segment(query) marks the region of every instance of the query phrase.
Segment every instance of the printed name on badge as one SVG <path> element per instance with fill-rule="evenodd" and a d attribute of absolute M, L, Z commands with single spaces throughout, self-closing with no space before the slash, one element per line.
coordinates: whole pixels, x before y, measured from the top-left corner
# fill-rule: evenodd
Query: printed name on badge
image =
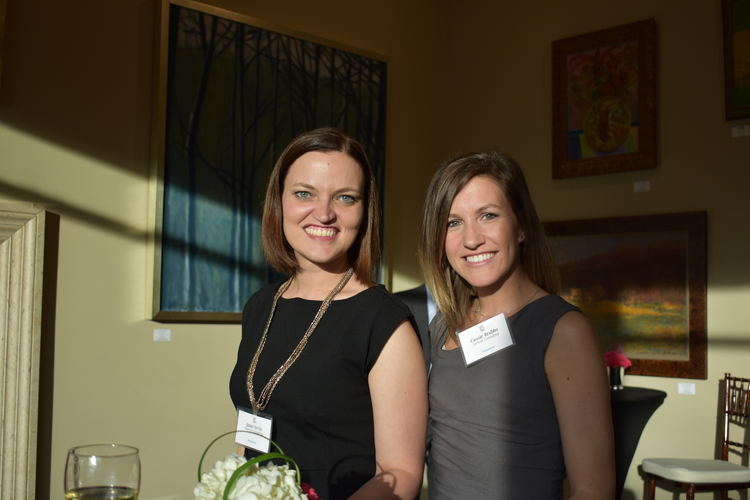
<path fill-rule="evenodd" d="M 263 453 L 268 453 L 270 449 L 270 440 L 272 428 L 272 416 L 259 412 L 256 416 L 252 412 L 241 409 L 238 409 L 237 432 L 235 434 L 235 443 Z"/>
<path fill-rule="evenodd" d="M 493 317 L 470 328 L 458 333 L 462 353 L 467 367 L 485 358 L 490 355 L 515 344 L 505 316 L 503 313 Z"/>

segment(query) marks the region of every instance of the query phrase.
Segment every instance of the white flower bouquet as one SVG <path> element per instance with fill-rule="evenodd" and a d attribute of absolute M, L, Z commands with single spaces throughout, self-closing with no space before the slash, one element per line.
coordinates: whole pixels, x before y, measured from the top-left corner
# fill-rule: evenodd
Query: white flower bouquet
<path fill-rule="evenodd" d="M 232 431 L 219 436 L 206 448 L 199 463 L 198 474 L 198 483 L 194 490 L 195 500 L 320 500 L 313 489 L 308 485 L 301 483 L 299 469 L 295 461 L 282 453 L 278 446 L 274 443 L 279 452 L 270 452 L 248 460 L 233 453 L 216 462 L 214 468 L 209 472 L 201 473 L 203 459 L 211 446 L 222 437 L 236 432 Z M 260 463 L 276 458 L 285 460 L 287 464 L 281 465 L 270 463 L 261 466 Z M 294 464 L 294 470 L 289 469 L 289 463 Z"/>

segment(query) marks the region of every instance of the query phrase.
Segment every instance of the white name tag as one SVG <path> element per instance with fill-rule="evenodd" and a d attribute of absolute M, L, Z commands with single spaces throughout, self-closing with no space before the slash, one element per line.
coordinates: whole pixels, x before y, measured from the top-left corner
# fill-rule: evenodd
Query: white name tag
<path fill-rule="evenodd" d="M 502 313 L 470 328 L 458 333 L 461 349 L 465 364 L 467 367 L 505 348 L 515 344 L 505 316 Z"/>
<path fill-rule="evenodd" d="M 268 453 L 270 449 L 270 440 L 272 428 L 272 416 L 258 412 L 257 416 L 250 412 L 242 409 L 238 409 L 237 432 L 235 434 L 235 442 L 240 445 L 244 446 L 263 453 Z"/>

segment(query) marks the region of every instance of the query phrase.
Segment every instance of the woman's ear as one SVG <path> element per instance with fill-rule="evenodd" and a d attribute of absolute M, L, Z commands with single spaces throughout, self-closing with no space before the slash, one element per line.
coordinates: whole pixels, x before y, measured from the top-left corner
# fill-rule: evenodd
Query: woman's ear
<path fill-rule="evenodd" d="M 520 230 L 519 233 L 518 239 L 518 243 L 522 243 L 525 239 L 525 235 L 523 230 Z"/>

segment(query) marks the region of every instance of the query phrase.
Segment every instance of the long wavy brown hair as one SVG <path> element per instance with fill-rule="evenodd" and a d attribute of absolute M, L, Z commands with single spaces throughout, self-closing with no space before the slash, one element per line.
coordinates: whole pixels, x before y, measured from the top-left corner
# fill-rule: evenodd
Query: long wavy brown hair
<path fill-rule="evenodd" d="M 446 160 L 433 177 L 429 186 L 423 210 L 418 242 L 419 265 L 423 276 L 443 316 L 449 335 L 455 338 L 456 332 L 465 324 L 476 294 L 472 286 L 452 269 L 445 253 L 445 243 L 449 212 L 454 199 L 461 189 L 474 177 L 483 176 L 496 182 L 511 206 L 525 237 L 521 245 L 521 264 L 525 272 L 533 282 L 550 294 L 557 294 L 559 290 L 559 275 L 549 243 L 532 201 L 524 175 L 518 163 L 507 154 L 492 151 L 463 154 Z"/>

